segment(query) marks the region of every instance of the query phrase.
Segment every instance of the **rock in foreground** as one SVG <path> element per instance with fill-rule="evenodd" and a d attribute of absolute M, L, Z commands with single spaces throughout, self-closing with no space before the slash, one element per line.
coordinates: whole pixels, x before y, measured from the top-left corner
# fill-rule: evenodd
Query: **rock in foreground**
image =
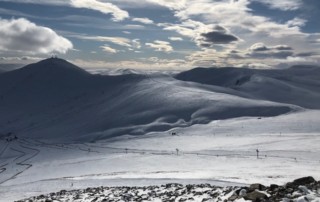
<path fill-rule="evenodd" d="M 280 186 L 273 184 L 268 187 L 260 184 L 253 184 L 248 187 L 223 187 L 213 186 L 209 184 L 192 185 L 170 184 L 159 186 L 135 187 L 105 187 L 89 188 L 82 190 L 62 191 L 55 193 L 51 193 L 46 195 L 42 195 L 18 201 L 19 202 L 59 202 L 72 201 L 76 202 L 85 201 L 91 202 L 124 201 L 162 201 L 173 202 L 196 201 L 202 202 L 206 201 L 219 202 L 217 201 L 226 202 L 243 202 L 247 201 L 260 202 L 264 201 L 269 202 L 320 202 L 320 181 L 316 181 L 311 177 L 304 177 L 290 182 L 283 186 Z"/>

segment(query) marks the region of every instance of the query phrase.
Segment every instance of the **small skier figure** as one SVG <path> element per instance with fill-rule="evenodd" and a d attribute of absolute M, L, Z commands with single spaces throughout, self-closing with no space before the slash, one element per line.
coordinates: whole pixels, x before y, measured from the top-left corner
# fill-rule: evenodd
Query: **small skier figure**
<path fill-rule="evenodd" d="M 179 155 L 179 149 L 177 147 L 176 150 L 177 155 Z"/>
<path fill-rule="evenodd" d="M 260 150 L 256 149 L 257 157 L 258 160 L 259 158 L 259 151 Z"/>

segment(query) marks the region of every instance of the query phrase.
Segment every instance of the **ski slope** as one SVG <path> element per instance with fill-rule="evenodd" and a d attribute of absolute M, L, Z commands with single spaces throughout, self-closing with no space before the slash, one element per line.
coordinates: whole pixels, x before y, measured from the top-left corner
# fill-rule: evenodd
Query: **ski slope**
<path fill-rule="evenodd" d="M 0 201 L 11 201 L 54 191 L 101 186 L 140 185 L 158 185 L 170 182 L 187 183 L 209 183 L 217 185 L 242 185 L 257 182 L 266 184 L 275 183 L 281 184 L 308 175 L 320 180 L 320 150 L 318 146 L 320 142 L 320 112 L 317 108 L 317 85 L 315 71 L 310 75 L 310 68 L 306 68 L 307 73 L 298 80 L 286 73 L 287 78 L 275 78 L 275 73 L 263 73 L 263 83 L 256 83 L 253 76 L 247 76 L 251 70 L 243 70 L 242 76 L 250 78 L 239 85 L 233 86 L 233 74 L 226 72 L 230 81 L 221 80 L 218 84 L 184 81 L 168 74 L 155 73 L 145 74 L 141 72 L 117 71 L 117 75 L 103 75 L 91 74 L 61 59 L 48 59 L 17 70 L 0 74 Z M 279 88 L 280 83 L 290 87 L 290 95 L 295 95 L 298 99 L 285 99 L 279 94 L 284 92 Z M 247 87 L 256 84 L 268 99 L 262 99 L 255 89 Z M 305 71 L 300 67 L 295 67 L 286 71 L 301 75 Z M 262 86 L 267 80 L 276 85 L 271 89 Z M 310 104 L 300 104 L 310 98 Z M 310 93 L 304 98 L 306 89 Z M 260 152 L 257 159 L 256 148 Z M 239 71 L 233 69 L 223 71 Z"/>

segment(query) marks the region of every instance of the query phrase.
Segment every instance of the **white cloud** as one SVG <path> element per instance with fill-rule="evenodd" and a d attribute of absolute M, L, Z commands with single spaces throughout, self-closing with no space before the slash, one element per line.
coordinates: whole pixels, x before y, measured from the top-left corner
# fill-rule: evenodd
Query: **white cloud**
<path fill-rule="evenodd" d="M 102 46 L 99 47 L 102 48 L 103 51 L 108 53 L 112 53 L 113 54 L 118 52 L 118 50 L 112 48 L 106 45 Z"/>
<path fill-rule="evenodd" d="M 67 39 L 59 35 L 51 29 L 46 27 L 39 26 L 23 18 L 13 19 L 10 20 L 0 19 L 0 39 L 1 37 L 0 46 L 0 50 L 5 51 L 25 54 L 26 53 L 35 55 L 38 54 L 48 54 L 54 52 L 61 53 L 65 53 L 69 50 L 73 48 L 72 43 Z"/>
<path fill-rule="evenodd" d="M 197 51 L 196 51 L 187 56 L 186 58 L 191 64 L 192 62 L 192 66 L 210 67 L 213 66 L 220 66 L 219 61 L 221 61 L 220 56 L 222 55 L 213 49 L 203 49 L 205 50 Z"/>
<path fill-rule="evenodd" d="M 243 33 L 248 37 L 247 33 L 251 33 L 250 38 L 254 37 L 261 38 L 261 35 L 267 35 L 273 37 L 285 37 L 302 34 L 299 27 L 291 27 L 286 24 L 282 24 L 277 22 L 272 21 L 271 19 L 263 16 L 254 15 L 249 7 L 251 1 L 247 0 L 239 0 L 235 1 L 225 0 L 216 1 L 198 0 L 189 0 L 187 4 L 186 8 L 175 11 L 175 16 L 179 17 L 183 21 L 190 21 L 190 19 L 197 18 L 197 21 L 193 20 L 193 24 L 202 29 L 206 26 L 218 24 L 226 28 L 232 32 L 236 30 L 236 33 Z M 198 24 L 194 23 L 201 20 Z M 185 27 L 184 23 L 181 25 Z M 204 25 L 200 25 L 201 22 Z"/>
<path fill-rule="evenodd" d="M 180 23 L 159 23 L 157 25 L 168 31 L 174 31 L 183 36 L 189 38 L 194 41 L 200 48 L 203 41 L 202 33 L 210 33 L 214 26 L 218 25 L 226 29 L 225 34 L 230 36 L 226 38 L 234 39 L 239 38 L 232 43 L 222 44 L 216 44 L 216 36 L 222 35 L 210 34 L 213 42 L 210 47 L 204 47 L 217 49 L 218 58 L 212 58 L 220 64 L 227 63 L 231 65 L 235 65 L 243 62 L 250 63 L 265 63 L 268 65 L 275 65 L 270 53 L 267 58 L 256 58 L 252 56 L 251 60 L 247 57 L 234 60 L 226 58 L 225 52 L 229 50 L 240 50 L 240 52 L 245 53 L 248 46 L 259 41 L 270 45 L 269 48 L 278 44 L 286 44 L 288 47 L 272 48 L 275 48 L 269 52 L 273 52 L 273 56 L 282 57 L 305 50 L 309 50 L 315 52 L 319 50 L 316 43 L 317 37 L 308 33 L 304 33 L 301 29 L 307 21 L 297 17 L 283 23 L 276 21 L 271 18 L 255 14 L 250 6 L 253 0 L 221 0 L 217 1 L 201 0 L 189 0 L 184 2 L 185 5 L 180 7 L 167 7 L 174 11 L 174 16 L 180 19 Z M 272 6 L 282 10 L 291 10 L 299 8 L 301 1 L 294 0 L 274 1 L 264 1 L 260 3 L 264 3 L 271 7 Z M 204 62 L 207 64 L 213 64 L 211 59 L 211 62 Z M 288 50 L 289 47 L 295 50 Z M 240 55 L 236 54 L 234 56 L 238 57 Z M 258 54 L 262 57 L 264 54 Z M 199 56 L 199 64 L 201 64 Z"/>
<path fill-rule="evenodd" d="M 121 9 L 113 4 L 105 2 L 101 2 L 96 0 L 71 0 L 71 5 L 78 8 L 86 8 L 99 11 L 106 14 L 112 14 L 113 16 L 113 20 L 115 21 L 119 21 L 124 20 L 124 19 L 129 17 L 129 16 L 128 12 Z"/>
<path fill-rule="evenodd" d="M 251 51 L 264 51 L 268 50 L 268 49 L 265 44 L 260 42 L 261 43 L 256 43 L 252 45 L 249 49 Z"/>
<path fill-rule="evenodd" d="M 23 56 L 19 57 L 0 57 L 0 60 L 2 64 L 8 62 L 14 61 L 16 63 L 20 63 L 17 61 L 21 61 L 21 63 L 25 63 L 27 61 L 37 61 L 42 60 L 45 58 L 35 57 L 26 56 Z"/>
<path fill-rule="evenodd" d="M 180 37 L 169 37 L 168 39 L 172 41 L 182 41 L 184 40 Z"/>
<path fill-rule="evenodd" d="M 80 39 L 89 40 L 104 42 L 108 42 L 121 46 L 130 47 L 133 46 L 129 43 L 131 43 L 131 40 L 127 38 L 121 37 L 117 37 L 99 36 L 95 36 L 77 35 L 69 35 L 72 37 Z"/>
<path fill-rule="evenodd" d="M 125 19 L 129 17 L 129 15 L 127 11 L 121 9 L 117 6 L 111 3 L 98 0 L 0 0 L 0 2 L 2 1 L 9 2 L 30 3 L 39 4 L 50 5 L 54 5 L 69 6 L 79 8 L 85 8 L 98 11 L 105 14 L 110 14 L 113 16 L 113 20 L 116 21 L 120 21 Z"/>
<path fill-rule="evenodd" d="M 177 25 L 171 24 L 164 24 L 166 25 L 159 24 L 160 26 L 164 26 L 164 30 L 173 31 L 175 31 L 180 34 L 186 37 L 193 38 L 196 36 L 196 31 L 194 29 L 185 27 L 184 28 L 183 24 L 175 24 Z"/>
<path fill-rule="evenodd" d="M 210 26 L 219 25 L 230 31 L 229 33 L 242 33 L 246 36 L 261 38 L 262 36 L 267 34 L 272 37 L 285 37 L 298 35 L 303 36 L 299 28 L 299 27 L 286 24 L 283 24 L 273 21 L 269 18 L 261 16 L 255 15 L 250 11 L 252 11 L 249 7 L 251 0 L 239 0 L 235 1 L 225 0 L 216 1 L 200 0 L 191 0 L 184 2 L 185 6 L 176 8 L 171 6 L 170 9 L 174 9 L 175 15 L 177 17 L 181 20 L 180 24 L 168 24 L 163 23 L 157 25 L 163 26 L 165 30 L 170 30 L 175 31 L 184 36 L 193 37 L 197 34 L 207 32 L 209 32 Z M 302 25 L 302 20 L 296 19 L 294 23 L 296 26 L 297 24 Z M 244 38 L 240 35 L 237 35 L 242 39 Z"/>
<path fill-rule="evenodd" d="M 154 22 L 148 18 L 133 18 L 132 21 L 139 22 L 145 24 L 153 24 Z"/>
<path fill-rule="evenodd" d="M 206 33 L 211 31 L 213 27 L 212 25 L 207 25 L 201 22 L 189 19 L 187 20 L 183 20 L 180 24 L 162 23 L 158 24 L 158 26 L 163 27 L 164 30 L 173 31 L 174 31 L 182 35 L 183 36 L 193 39 L 195 41 L 196 41 L 200 38 L 202 38 L 201 35 L 202 33 Z"/>
<path fill-rule="evenodd" d="M 150 47 L 151 48 L 155 49 L 156 51 L 169 52 L 173 51 L 173 47 L 171 46 L 169 42 L 157 40 L 156 40 L 152 43 L 145 43 L 145 45 Z"/>
<path fill-rule="evenodd" d="M 239 38 L 230 33 L 230 31 L 224 27 L 217 24 L 207 24 L 189 19 L 188 20 L 184 20 L 179 24 L 161 23 L 157 25 L 163 27 L 164 30 L 175 31 L 180 34 L 191 39 L 193 41 L 200 47 L 208 47 L 216 45 L 225 46 L 227 46 L 236 42 L 239 41 Z"/>
<path fill-rule="evenodd" d="M 299 9 L 302 5 L 303 4 L 302 0 L 253 0 L 267 5 L 271 8 L 287 11 L 288 10 L 295 10 Z"/>
<path fill-rule="evenodd" d="M 301 57 L 290 56 L 286 58 L 286 61 L 289 62 L 306 62 L 309 60 L 307 58 Z"/>
<path fill-rule="evenodd" d="M 175 69 L 182 69 L 191 68 L 190 64 L 187 64 L 185 60 L 171 59 L 173 60 L 167 59 L 160 59 L 156 57 L 151 57 L 153 58 L 140 58 L 133 60 L 125 60 L 114 62 L 110 62 L 99 60 L 85 60 L 79 59 L 72 61 L 74 63 L 82 67 L 88 68 L 90 71 L 90 69 L 101 68 L 103 69 L 108 68 L 122 68 L 129 69 L 127 68 L 141 69 L 154 70 Z"/>
<path fill-rule="evenodd" d="M 134 39 L 133 38 L 132 43 L 133 48 L 140 49 L 141 47 L 140 39 Z"/>
<path fill-rule="evenodd" d="M 293 19 L 288 21 L 286 24 L 290 27 L 296 26 L 301 27 L 305 25 L 307 21 L 307 20 L 297 17 L 296 17 Z"/>
<path fill-rule="evenodd" d="M 266 64 L 260 63 L 249 63 L 247 64 L 242 64 L 242 67 L 254 69 L 269 69 L 273 67 L 271 66 Z M 240 65 L 239 67 L 241 67 Z"/>
<path fill-rule="evenodd" d="M 164 18 L 158 17 L 163 20 L 170 20 L 163 23 L 158 23 L 157 25 L 168 32 L 166 36 L 170 35 L 175 37 L 168 37 L 168 41 L 185 41 L 188 39 L 196 44 L 200 48 L 197 52 L 194 46 L 183 46 L 184 50 L 175 50 L 175 53 L 179 51 L 186 51 L 189 56 L 186 60 L 196 66 L 204 64 L 210 66 L 214 65 L 221 66 L 236 66 L 243 65 L 268 66 L 274 66 L 279 61 L 310 57 L 317 57 L 308 55 L 298 54 L 304 51 L 313 52 L 319 52 L 320 35 L 303 32 L 303 26 L 307 23 L 308 15 L 301 15 L 285 22 L 281 17 L 276 19 L 265 16 L 259 14 L 259 10 L 255 10 L 250 4 L 254 2 L 258 2 L 270 8 L 285 11 L 295 10 L 307 6 L 302 4 L 302 0 L 186 0 L 140 0 L 136 2 L 129 0 L 53 0 L 49 1 L 39 0 L 0 0 L 1 1 L 36 3 L 61 5 L 65 5 L 75 7 L 81 7 L 71 4 L 75 1 L 82 4 L 81 8 L 86 8 L 96 10 L 102 12 L 102 8 L 99 3 L 113 5 L 123 11 L 116 19 L 116 14 L 119 10 L 108 10 L 107 8 L 105 13 L 112 15 L 116 20 L 126 19 L 130 16 L 122 9 L 129 8 L 159 9 L 159 6 L 168 8 L 172 15 L 170 18 Z M 92 40 L 105 42 L 113 47 L 114 44 L 125 47 L 125 50 L 138 51 L 146 51 L 140 46 L 142 44 L 157 51 L 170 52 L 175 48 L 168 42 L 162 41 L 152 41 L 149 43 L 143 43 L 136 39 L 128 39 L 131 35 L 127 38 L 119 37 L 97 36 L 85 36 L 77 37 L 87 40 Z M 129 35 L 131 30 L 141 30 L 149 28 L 142 25 L 146 24 L 150 24 L 155 22 L 144 16 L 138 18 L 131 18 L 123 23 L 113 23 L 110 25 L 103 25 L 104 18 L 101 24 L 95 24 L 96 28 L 116 30 Z M 159 31 L 152 29 L 150 33 Z M 129 22 L 134 24 L 125 24 Z M 129 65 L 132 62 L 127 61 Z M 146 14 L 146 17 L 151 16 Z"/>
<path fill-rule="evenodd" d="M 249 51 L 261 52 L 264 51 L 269 51 L 273 50 L 278 51 L 289 51 L 293 50 L 293 48 L 287 45 L 279 45 L 271 46 L 267 46 L 263 43 L 259 42 L 260 43 L 256 43 L 252 45 L 249 49 Z"/>
<path fill-rule="evenodd" d="M 64 5 L 69 2 L 67 1 L 69 0 L 49 0 L 51 1 L 43 0 L 0 0 L 1 3 L 1 1 L 4 2 L 10 2 L 27 3 L 42 4 L 49 5 Z"/>
<path fill-rule="evenodd" d="M 185 58 L 194 66 L 199 66 L 208 67 L 213 66 L 222 67 L 231 66 L 236 67 L 265 68 L 277 65 L 280 61 L 284 61 L 285 59 L 294 55 L 292 48 L 286 45 L 282 45 L 268 46 L 262 43 L 257 43 L 252 45 L 249 49 L 241 50 L 233 50 L 219 51 L 212 49 L 205 49 L 191 53 L 190 55 Z"/>
<path fill-rule="evenodd" d="M 83 35 L 71 34 L 68 36 L 73 37 L 79 39 L 97 41 L 102 42 L 106 42 L 114 44 L 120 46 L 126 47 L 129 49 L 127 50 L 141 49 L 141 44 L 140 39 L 131 39 L 123 37 L 118 37 L 100 36 L 91 36 Z M 109 48 L 106 48 L 105 52 L 106 51 L 112 52 L 114 51 Z M 102 46 L 100 48 L 104 47 L 109 47 L 106 45 Z M 118 50 L 117 52 L 119 52 Z"/>
<path fill-rule="evenodd" d="M 145 2 L 154 4 L 159 5 L 165 7 L 167 7 L 173 10 L 175 10 L 185 8 L 187 0 L 145 0 Z"/>
<path fill-rule="evenodd" d="M 131 34 L 131 32 L 127 31 L 121 31 L 125 34 Z"/>
<path fill-rule="evenodd" d="M 123 28 L 123 29 L 134 30 L 142 30 L 146 28 L 142 25 L 130 24 L 126 24 L 128 25 L 124 25 Z"/>

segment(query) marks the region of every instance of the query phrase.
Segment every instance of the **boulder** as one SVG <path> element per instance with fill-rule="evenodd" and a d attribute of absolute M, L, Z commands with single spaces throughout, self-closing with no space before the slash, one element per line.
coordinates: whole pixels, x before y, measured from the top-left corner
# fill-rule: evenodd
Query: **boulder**
<path fill-rule="evenodd" d="M 273 191 L 277 189 L 278 189 L 279 186 L 275 184 L 271 184 L 270 186 L 270 190 Z"/>
<path fill-rule="evenodd" d="M 314 178 L 310 176 L 306 177 L 304 177 L 294 180 L 293 183 L 294 185 L 298 186 L 302 185 L 306 185 L 316 182 Z"/>
<path fill-rule="evenodd" d="M 241 190 L 238 195 L 241 197 L 245 196 L 247 194 L 247 190 L 245 189 L 241 189 Z"/>
<path fill-rule="evenodd" d="M 286 182 L 285 189 L 291 188 L 295 188 L 299 185 L 296 185 L 292 182 L 288 182 L 287 184 Z"/>
<path fill-rule="evenodd" d="M 229 197 L 228 201 L 233 201 L 237 199 L 238 199 L 238 195 L 235 193 L 230 197 Z"/>
<path fill-rule="evenodd" d="M 256 191 L 254 190 L 264 191 L 266 188 L 264 185 L 256 183 L 257 184 L 251 184 L 249 188 L 249 192 Z"/>
<path fill-rule="evenodd" d="M 248 191 L 248 187 L 242 187 L 240 188 L 235 191 L 237 195 L 240 195 L 240 193 L 243 189 L 244 190 L 247 192 Z"/>
<path fill-rule="evenodd" d="M 254 202 L 259 202 L 264 201 L 268 199 L 267 195 L 258 191 L 252 191 L 254 192 L 247 193 L 243 198 L 246 200 L 250 200 Z"/>

